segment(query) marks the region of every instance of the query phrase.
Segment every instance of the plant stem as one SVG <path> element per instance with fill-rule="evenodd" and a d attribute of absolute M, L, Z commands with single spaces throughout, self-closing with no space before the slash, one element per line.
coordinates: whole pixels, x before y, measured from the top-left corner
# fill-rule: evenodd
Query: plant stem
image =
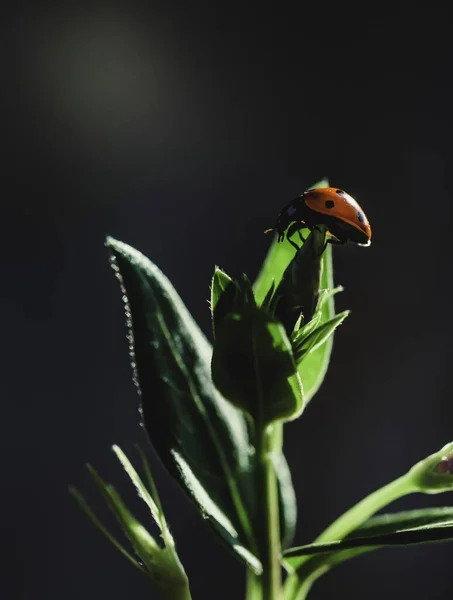
<path fill-rule="evenodd" d="M 262 595 L 261 578 L 257 575 L 250 569 L 246 569 L 246 593 L 245 600 L 262 600 Z"/>
<path fill-rule="evenodd" d="M 403 496 L 417 491 L 413 484 L 412 479 L 407 473 L 367 496 L 349 510 L 342 515 L 333 523 L 316 539 L 314 543 L 321 543 L 339 540 L 344 538 L 382 508 Z M 304 600 L 316 578 L 328 569 L 329 554 L 326 555 L 308 556 L 303 558 L 297 568 L 297 572 L 289 577 L 285 583 L 285 600 Z"/>
<path fill-rule="evenodd" d="M 171 588 L 164 594 L 161 589 L 162 596 L 168 600 L 192 600 L 190 590 L 188 584 L 184 586 L 178 586 Z"/>
<path fill-rule="evenodd" d="M 275 447 L 280 436 L 276 436 L 275 427 L 279 427 L 279 425 L 260 428 L 257 432 L 256 450 L 257 454 L 259 486 L 261 493 L 261 519 L 262 523 L 261 552 L 261 559 L 263 567 L 262 581 L 263 595 L 263 600 L 281 600 L 280 532 L 278 486 L 273 456 Z"/>

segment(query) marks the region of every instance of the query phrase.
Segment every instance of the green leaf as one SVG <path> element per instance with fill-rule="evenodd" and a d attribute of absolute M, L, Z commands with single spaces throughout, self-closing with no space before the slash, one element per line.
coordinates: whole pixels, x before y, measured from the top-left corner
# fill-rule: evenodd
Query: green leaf
<path fill-rule="evenodd" d="M 143 567 L 110 533 L 102 524 L 97 517 L 81 493 L 74 487 L 70 485 L 69 491 L 76 501 L 82 510 L 92 522 L 95 526 L 112 545 L 116 548 L 141 572 L 146 575 L 147 571 Z"/>
<path fill-rule="evenodd" d="M 251 520 L 255 499 L 251 482 L 252 464 L 248 427 L 242 414 L 221 396 L 212 383 L 210 368 L 212 349 L 168 279 L 156 266 L 137 250 L 109 237 L 107 245 L 113 256 L 113 264 L 121 283 L 125 303 L 135 380 L 141 399 L 141 409 L 145 427 L 154 448 L 167 469 L 230 547 L 253 568 L 259 571 L 261 567 L 255 556 L 255 543 Z"/>
<path fill-rule="evenodd" d="M 293 258 L 295 253 L 294 247 L 285 239 L 282 243 L 277 243 L 277 237 L 275 234 L 262 267 L 254 284 L 255 297 L 258 305 L 261 305 L 273 281 L 276 287 L 281 279 L 285 270 Z M 307 189 L 326 187 L 329 185 L 328 180 L 325 178 Z"/>
<path fill-rule="evenodd" d="M 315 313 L 312 319 L 298 329 L 296 328 L 291 337 L 291 340 L 293 347 L 301 341 L 308 337 L 321 323 L 324 304 L 331 296 L 344 289 L 339 285 L 336 289 L 330 290 L 325 289 L 320 292 L 318 302 Z"/>
<path fill-rule="evenodd" d="M 139 496 L 145 503 L 148 507 L 156 524 L 160 527 L 161 517 L 161 513 L 156 503 L 148 490 L 142 481 L 132 464 L 122 450 L 115 444 L 112 448 L 135 487 Z"/>
<path fill-rule="evenodd" d="M 283 565 L 290 573 L 297 570 L 298 577 L 292 576 L 285 588 L 285 599 L 290 600 L 298 597 L 297 591 L 303 589 L 304 585 L 310 588 L 314 581 L 333 567 L 363 554 L 385 547 L 385 545 L 374 545 L 377 540 L 383 541 L 384 536 L 396 534 L 399 530 L 422 528 L 426 526 L 438 526 L 442 532 L 442 525 L 447 524 L 447 530 L 451 532 L 448 523 L 453 521 L 453 507 L 432 508 L 389 514 L 384 514 L 373 517 L 347 536 L 343 542 L 350 540 L 353 545 L 366 536 L 373 541 L 373 545 L 366 545 L 342 549 L 337 548 L 332 551 L 314 554 L 308 557 L 304 554 L 300 554 L 298 548 L 290 549 L 286 551 L 287 556 L 283 556 Z M 405 545 L 402 539 L 400 545 Z"/>
<path fill-rule="evenodd" d="M 322 325 L 318 327 L 307 336 L 305 337 L 301 336 L 293 341 L 293 351 L 298 364 L 312 352 L 316 351 L 321 345 L 325 343 L 335 330 L 344 320 L 350 313 L 350 311 L 345 311 L 340 313 Z"/>
<path fill-rule="evenodd" d="M 266 312 L 246 301 L 242 308 L 238 307 L 238 312 L 228 314 L 216 328 L 216 341 L 212 362 L 213 379 L 219 391 L 235 405 L 251 417 L 254 422 L 264 425 L 280 419 L 292 419 L 299 415 L 303 407 L 303 393 L 289 340 L 282 325 L 270 318 Z"/>
<path fill-rule="evenodd" d="M 306 405 L 318 390 L 322 383 L 326 374 L 332 350 L 333 342 L 333 335 L 330 335 L 326 341 L 315 350 L 306 356 L 304 360 L 299 364 L 298 369 L 304 388 L 305 398 Z M 321 290 L 333 290 L 332 249 L 329 243 L 323 254 L 322 265 L 321 282 L 320 286 Z M 322 325 L 334 318 L 335 312 L 333 294 L 329 294 L 322 305 L 320 323 Z"/>
<path fill-rule="evenodd" d="M 112 485 L 106 484 L 102 478 L 91 465 L 87 465 L 90 473 L 111 510 L 117 519 L 126 536 L 128 537 L 136 553 L 148 568 L 152 556 L 161 549 L 156 541 L 145 528 L 130 512 L 124 503 L 121 497 Z"/>
<path fill-rule="evenodd" d="M 433 507 L 400 512 L 383 514 L 372 517 L 361 526 L 349 534 L 346 539 L 352 539 L 360 537 L 383 535 L 391 534 L 402 529 L 410 529 L 432 525 L 441 525 L 449 522 L 453 522 L 453 507 Z"/>
<path fill-rule="evenodd" d="M 274 308 L 273 306 L 274 302 L 273 298 L 275 290 L 275 286 L 274 283 L 272 283 L 261 305 L 261 308 L 267 312 L 270 316 L 274 316 Z"/>
<path fill-rule="evenodd" d="M 352 556 L 343 552 L 353 550 L 355 555 L 358 551 L 363 552 L 387 546 L 403 546 L 422 543 L 451 540 L 453 539 L 453 507 L 443 507 L 441 508 L 431 508 L 377 516 L 370 519 L 342 540 L 321 544 L 311 544 L 289 549 L 284 552 L 284 560 L 292 569 L 297 569 L 301 557 L 327 553 L 332 553 L 332 557 L 327 557 L 328 564 L 332 560 L 337 564 Z M 341 555 L 335 557 L 334 553 Z"/>
<path fill-rule="evenodd" d="M 212 324 L 213 336 L 216 337 L 216 329 L 217 323 L 221 321 L 225 315 L 231 312 L 237 293 L 237 288 L 230 277 L 223 271 L 216 266 L 211 284 L 211 296 L 210 303 Z"/>
<path fill-rule="evenodd" d="M 139 569 L 150 578 L 163 597 L 169 600 L 190 600 L 190 594 L 188 580 L 183 567 L 173 547 L 161 547 L 144 527 L 131 513 L 114 487 L 106 483 L 91 465 L 87 465 L 91 475 L 126 536 L 130 541 L 134 551 L 141 561 L 138 565 Z M 116 447 L 116 453 L 144 500 L 148 505 L 148 498 L 143 485 L 134 469 L 120 449 Z M 92 514 L 91 510 L 81 497 L 76 497 L 82 507 L 95 524 L 118 549 L 132 562 L 136 562 L 103 527 Z"/>
<path fill-rule="evenodd" d="M 210 304 L 212 313 L 214 313 L 217 304 L 220 297 L 232 281 L 232 279 L 223 271 L 218 267 L 216 267 L 212 280 L 211 287 L 211 299 Z"/>
<path fill-rule="evenodd" d="M 292 481 L 291 471 L 283 453 L 275 449 L 273 455 L 273 459 L 278 481 L 280 494 L 279 503 L 281 542 L 282 548 L 287 548 L 292 542 L 294 538 L 297 522 L 297 500 Z"/>
<path fill-rule="evenodd" d="M 314 230 L 303 243 L 286 269 L 275 292 L 275 308 L 274 312 L 275 318 L 283 324 L 288 335 L 291 335 L 296 324 L 301 316 L 303 324 L 310 323 L 315 313 L 319 298 L 322 263 L 322 254 L 324 250 L 326 241 L 326 231 Z"/>

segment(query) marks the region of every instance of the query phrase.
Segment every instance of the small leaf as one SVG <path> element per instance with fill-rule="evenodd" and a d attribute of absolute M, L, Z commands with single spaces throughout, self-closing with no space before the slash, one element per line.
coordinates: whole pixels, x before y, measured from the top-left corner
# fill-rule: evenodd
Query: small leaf
<path fill-rule="evenodd" d="M 275 318 L 283 324 L 288 335 L 292 334 L 295 325 L 301 316 L 304 324 L 310 322 L 314 315 L 319 297 L 322 260 L 322 254 L 325 248 L 326 238 L 326 232 L 314 230 L 295 254 L 293 259 L 287 267 L 275 292 L 276 301 Z"/>
<path fill-rule="evenodd" d="M 275 286 L 273 282 L 272 283 L 262 303 L 261 308 L 267 312 L 268 312 L 270 316 L 274 317 L 273 298 L 275 290 Z"/>
<path fill-rule="evenodd" d="M 302 339 L 296 338 L 293 344 L 293 350 L 295 358 L 298 364 L 312 352 L 313 352 L 328 340 L 335 330 L 344 320 L 350 313 L 350 311 L 345 311 L 340 313 L 322 325 L 318 327 L 306 337 L 302 337 Z"/>
<path fill-rule="evenodd" d="M 311 400 L 320 387 L 326 374 L 332 350 L 333 342 L 332 334 L 325 342 L 307 356 L 298 366 L 298 371 L 304 387 L 305 401 L 306 405 Z M 323 254 L 320 290 L 333 290 L 334 287 L 333 282 L 332 249 L 330 244 L 328 244 Z M 321 311 L 320 324 L 328 323 L 335 315 L 335 311 L 333 294 L 329 294 L 323 302 Z"/>
<path fill-rule="evenodd" d="M 154 502 L 156 506 L 158 511 L 159 516 L 160 520 L 164 514 L 160 499 L 154 479 L 152 475 L 148 460 L 145 454 L 141 448 L 137 444 L 136 449 L 140 456 L 148 485 L 148 489 Z"/>
<path fill-rule="evenodd" d="M 234 304 L 237 292 L 237 289 L 232 280 L 227 274 L 217 267 L 216 268 L 212 279 L 211 288 L 211 298 L 210 302 L 212 325 L 214 340 L 216 336 L 216 327 L 226 314 L 231 311 Z"/>
<path fill-rule="evenodd" d="M 220 297 L 225 290 L 232 281 L 232 279 L 223 271 L 218 267 L 216 267 L 212 280 L 211 289 L 211 299 L 210 304 L 212 313 L 214 313 L 215 308 Z"/>
<path fill-rule="evenodd" d="M 90 473 L 111 510 L 117 519 L 124 533 L 129 540 L 135 552 L 143 564 L 142 570 L 152 581 L 165 599 L 170 600 L 178 598 L 190 600 L 190 593 L 186 574 L 173 546 L 169 548 L 159 546 L 147 530 L 131 513 L 114 487 L 106 483 L 91 465 L 87 465 Z M 133 467 L 128 465 L 128 459 L 120 452 L 121 460 L 126 459 L 127 470 L 129 475 L 133 475 Z M 108 539 L 118 547 L 115 539 L 108 535 Z"/>
<path fill-rule="evenodd" d="M 269 317 L 265 311 L 246 302 L 241 312 L 231 313 L 218 325 L 212 363 L 212 373 L 214 382 L 222 394 L 236 406 L 246 413 L 255 421 L 264 425 L 279 419 L 292 419 L 299 415 L 303 407 L 303 392 L 289 341 L 282 325 Z"/>
<path fill-rule="evenodd" d="M 137 519 L 130 513 L 117 491 L 110 485 L 106 484 L 100 476 L 91 465 L 87 465 L 90 473 L 113 513 L 117 519 L 125 534 L 129 539 L 136 553 L 149 569 L 149 560 L 160 548 L 155 540 Z"/>
<path fill-rule="evenodd" d="M 161 517 L 160 512 L 154 500 L 145 486 L 131 463 L 122 450 L 115 444 L 112 448 L 135 487 L 139 496 L 145 503 L 148 507 L 157 525 L 160 527 L 160 523 Z"/>
<path fill-rule="evenodd" d="M 289 549 L 284 552 L 284 562 L 289 569 L 297 569 L 301 562 L 301 558 L 310 555 L 321 559 L 323 568 L 331 567 L 361 554 L 387 546 L 413 544 L 448 540 L 453 538 L 453 507 L 443 507 L 441 508 L 431 508 L 380 515 L 371 518 L 341 541 L 322 544 L 313 544 Z M 309 564 L 305 562 L 304 567 Z"/>
<path fill-rule="evenodd" d="M 83 511 L 97 528 L 110 543 L 116 548 L 137 568 L 146 576 L 147 572 L 143 567 L 109 532 L 101 523 L 81 493 L 74 487 L 70 485 L 69 490 L 71 494 L 75 499 Z"/>
<path fill-rule="evenodd" d="M 320 325 L 323 313 L 323 310 L 325 303 L 330 297 L 343 290 L 342 286 L 339 286 L 332 290 L 325 289 L 320 291 L 318 304 L 314 316 L 310 321 L 294 331 L 291 337 L 292 344 L 304 339 L 316 329 Z"/>

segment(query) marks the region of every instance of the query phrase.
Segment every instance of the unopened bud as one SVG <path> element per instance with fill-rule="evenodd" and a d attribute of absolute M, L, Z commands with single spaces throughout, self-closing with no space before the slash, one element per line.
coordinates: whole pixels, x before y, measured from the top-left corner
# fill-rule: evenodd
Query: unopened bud
<path fill-rule="evenodd" d="M 413 483 L 421 492 L 433 494 L 451 490 L 453 491 L 453 442 L 446 445 L 437 452 L 429 456 L 412 467 L 409 474 L 412 478 Z"/>

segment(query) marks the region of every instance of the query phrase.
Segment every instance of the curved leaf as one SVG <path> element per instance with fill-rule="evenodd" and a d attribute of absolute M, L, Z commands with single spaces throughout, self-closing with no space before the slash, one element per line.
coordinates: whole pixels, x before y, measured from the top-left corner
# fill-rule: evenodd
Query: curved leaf
<path fill-rule="evenodd" d="M 295 327 L 298 323 L 307 324 L 314 318 L 319 299 L 320 281 L 322 266 L 322 256 L 326 242 L 326 231 L 313 230 L 308 236 L 300 247 L 295 253 L 294 257 L 284 272 L 281 280 L 275 292 L 275 304 L 274 315 L 283 324 L 288 335 L 292 334 Z"/>
<path fill-rule="evenodd" d="M 360 553 L 387 546 L 397 546 L 449 540 L 453 539 L 453 507 L 444 507 L 440 508 L 430 508 L 376 516 L 370 519 L 350 534 L 343 540 L 320 544 L 316 543 L 289 549 L 284 552 L 284 562 L 293 569 L 297 569 L 300 557 L 333 553 L 324 564 L 338 563 L 352 557 L 347 551 L 353 550 L 355 556 L 359 550 Z"/>
<path fill-rule="evenodd" d="M 313 351 L 309 353 L 299 365 L 298 370 L 304 387 L 305 399 L 306 405 L 311 400 L 320 387 L 326 374 L 333 346 L 333 335 L 330 335 L 326 340 Z M 333 277 L 332 248 L 329 243 L 323 254 L 321 278 L 320 290 L 332 290 L 334 286 Z M 334 295 L 330 294 L 325 300 L 322 305 L 319 326 L 322 326 L 332 320 L 335 316 Z"/>

